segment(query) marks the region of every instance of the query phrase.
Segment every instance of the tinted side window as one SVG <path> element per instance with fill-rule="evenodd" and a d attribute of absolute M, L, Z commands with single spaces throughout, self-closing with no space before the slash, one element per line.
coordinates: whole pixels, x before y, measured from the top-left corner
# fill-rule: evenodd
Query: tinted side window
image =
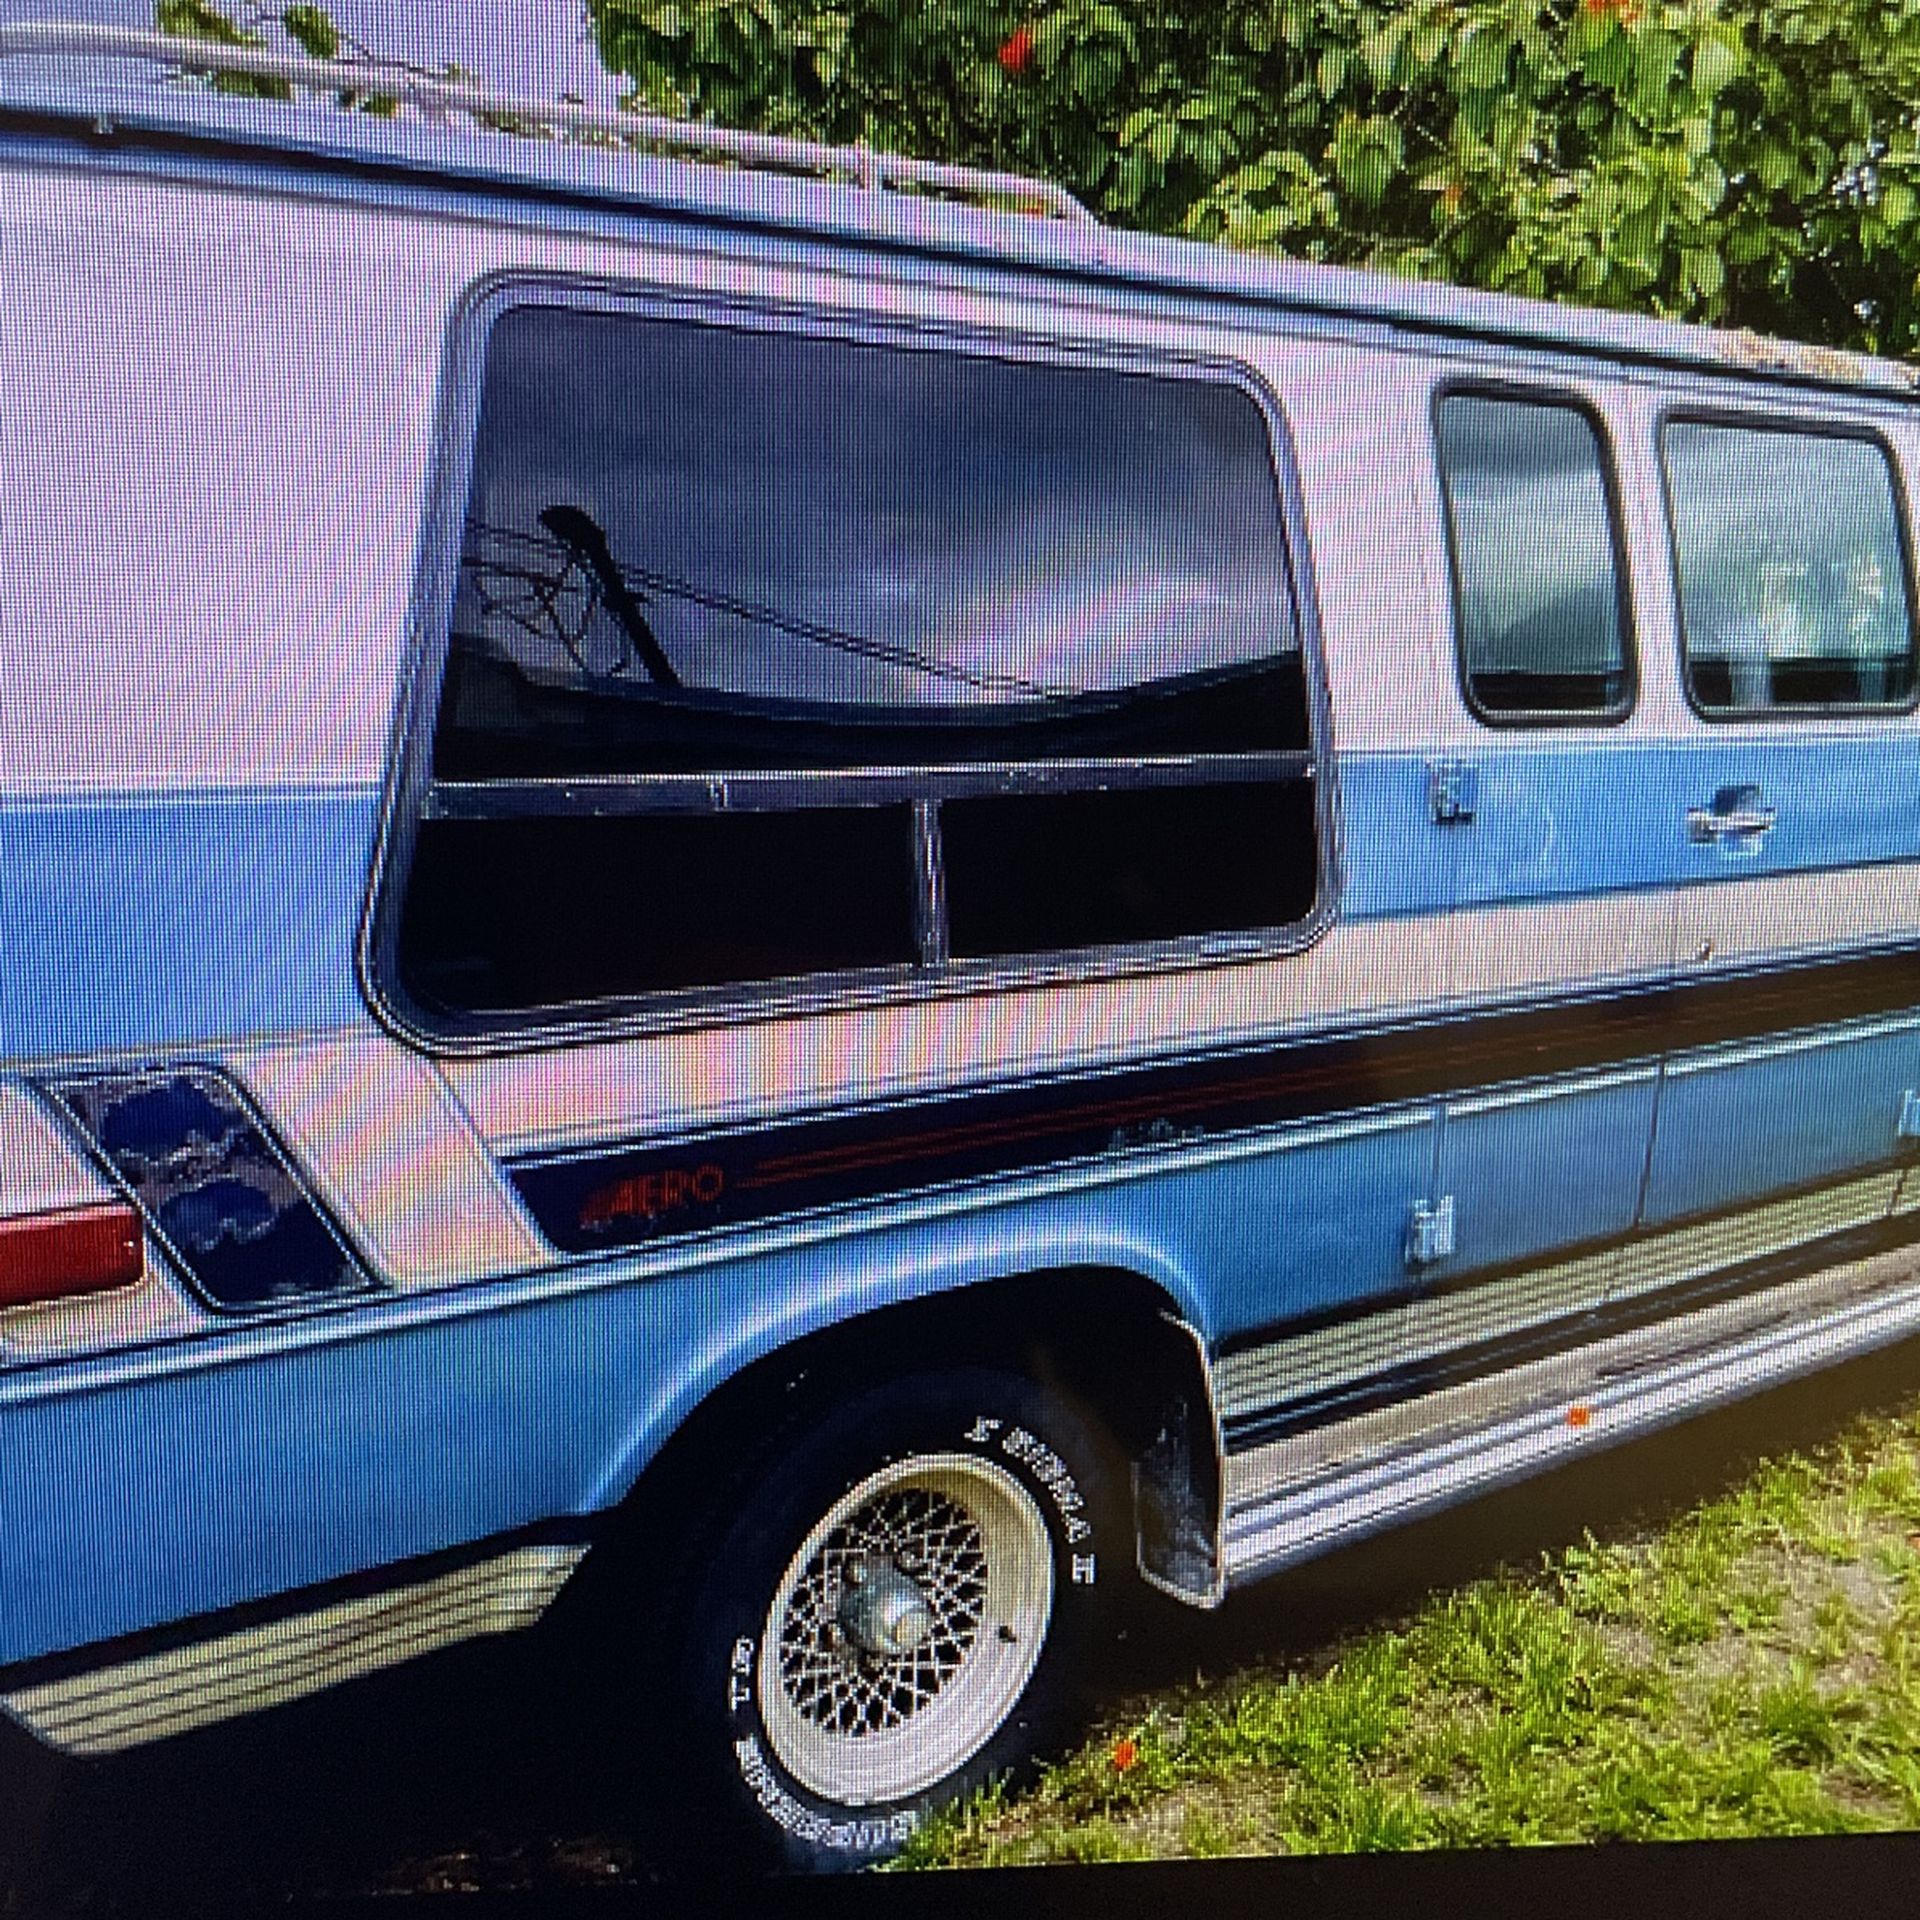
<path fill-rule="evenodd" d="M 1888 454 L 1867 438 L 1678 419 L 1667 424 L 1662 439 L 1675 552 L 1689 693 L 1704 712 L 1729 715 L 1786 709 L 1899 706 L 1909 703 L 1915 687 L 1914 639 L 1902 529 Z"/>
<path fill-rule="evenodd" d="M 1594 423 L 1572 405 L 1474 394 L 1452 394 L 1439 402 L 1436 427 L 1449 524 L 1461 669 L 1470 704 L 1486 718 L 1602 718 L 1624 712 L 1632 696 L 1620 565 L 1604 451 Z"/>
<path fill-rule="evenodd" d="M 400 974 L 416 1005 L 474 1018 L 689 988 L 1261 930 L 1304 917 L 1318 892 L 1306 685 L 1266 421 L 1250 396 L 1232 383 L 532 303 L 504 312 L 488 337 L 460 570 L 424 805 L 397 936 Z"/>

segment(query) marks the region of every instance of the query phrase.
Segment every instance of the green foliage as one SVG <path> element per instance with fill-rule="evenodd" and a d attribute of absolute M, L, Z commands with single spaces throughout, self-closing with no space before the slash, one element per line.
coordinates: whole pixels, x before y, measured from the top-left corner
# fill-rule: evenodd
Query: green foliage
<path fill-rule="evenodd" d="M 633 104 L 670 115 L 1039 174 L 1062 182 L 1112 222 L 1316 259 L 1590 304 L 1625 307 L 1895 354 L 1920 349 L 1920 0 L 1220 0 L 1204 8 L 1141 0 L 584 0 L 604 62 L 630 80 Z M 181 36 L 229 46 L 264 44 L 268 25 L 315 56 L 338 57 L 343 37 L 322 5 L 257 6 L 237 17 L 207 0 L 155 0 L 158 25 Z M 201 77 L 228 91 L 285 98 L 285 84 L 209 68 Z M 390 113 L 392 99 L 348 93 L 341 104 Z"/>
<path fill-rule="evenodd" d="M 899 1868 L 1128 1856 L 1708 1838 L 1912 1827 L 1920 1817 L 1920 1539 L 1913 1531 L 1920 1480 L 1920 1401 L 1893 1417 L 1863 1421 L 1819 1452 L 1764 1462 L 1744 1484 L 1642 1535 L 1583 1542 L 1545 1557 L 1532 1577 L 1509 1571 L 1427 1598 L 1409 1618 L 1366 1625 L 1294 1671 L 1265 1666 L 1131 1704 L 1127 1720 L 1055 1767 L 1026 1795 L 998 1791 L 933 1817 L 911 1840 Z M 1853 1560 L 1835 1559 L 1832 1542 L 1854 1542 Z"/>
<path fill-rule="evenodd" d="M 267 44 L 264 34 L 243 27 L 208 0 L 157 0 L 154 19 L 159 30 L 184 38 L 232 47 L 260 47 Z M 293 89 L 282 80 L 217 69 L 205 72 L 206 81 L 218 91 L 250 97 L 290 100 Z"/>
<path fill-rule="evenodd" d="M 1222 0 L 1206 9 L 1142 0 L 586 0 L 603 57 L 651 110 L 1033 173 L 1060 180 L 1114 222 L 1474 285 L 1752 327 L 1833 344 L 1904 353 L 1920 342 L 1920 0 L 1260 0 Z"/>
<path fill-rule="evenodd" d="M 265 28 L 278 25 L 295 50 L 316 59 L 338 60 L 347 50 L 339 28 L 326 8 L 316 4 L 256 5 L 240 20 L 207 0 L 155 0 L 154 21 L 160 32 L 228 47 L 264 47 L 270 44 Z M 292 100 L 294 88 L 284 80 L 217 68 L 189 68 L 189 72 L 216 91 L 256 98 Z M 398 111 L 398 100 L 389 94 L 351 90 L 336 96 L 340 107 L 390 117 Z M 369 61 L 374 66 L 392 63 Z"/>

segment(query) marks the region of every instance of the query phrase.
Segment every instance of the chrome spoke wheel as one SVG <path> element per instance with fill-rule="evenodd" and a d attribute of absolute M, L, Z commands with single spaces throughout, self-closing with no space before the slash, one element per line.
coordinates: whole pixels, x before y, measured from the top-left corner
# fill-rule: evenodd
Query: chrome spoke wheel
<path fill-rule="evenodd" d="M 803 1541 L 776 1588 L 759 1648 L 759 1705 L 767 1738 L 781 1764 L 805 1787 L 841 1805 L 875 1805 L 911 1797 L 949 1776 L 985 1744 L 1017 1706 L 1038 1662 L 1052 1607 L 1054 1578 L 1047 1524 L 1035 1500 L 1013 1476 L 992 1461 L 950 1452 L 903 1460 L 868 1477 L 838 1499 Z"/>

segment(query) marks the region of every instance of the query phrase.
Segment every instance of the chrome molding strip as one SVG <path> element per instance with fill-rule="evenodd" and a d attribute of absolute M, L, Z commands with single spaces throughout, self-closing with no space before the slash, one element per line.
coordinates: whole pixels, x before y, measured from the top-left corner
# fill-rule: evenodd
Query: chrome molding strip
<path fill-rule="evenodd" d="M 1825 1273 L 1334 1426 L 1296 1435 L 1230 1459 L 1223 1559 L 1230 1584 L 1279 1569 L 1683 1418 L 1920 1333 L 1920 1250 L 1908 1247 L 1835 1267 Z"/>
<path fill-rule="evenodd" d="M 0 1693 L 0 1706 L 43 1742 L 67 1754 L 94 1755 L 116 1752 L 292 1700 L 467 1639 L 529 1627 L 541 1616 L 586 1552 L 584 1545 L 530 1545 L 434 1578 L 66 1677 Z"/>

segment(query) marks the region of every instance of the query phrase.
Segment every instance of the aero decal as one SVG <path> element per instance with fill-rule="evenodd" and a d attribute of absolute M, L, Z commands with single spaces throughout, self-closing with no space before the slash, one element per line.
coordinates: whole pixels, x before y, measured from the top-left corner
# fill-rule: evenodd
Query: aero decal
<path fill-rule="evenodd" d="M 618 1146 L 573 1156 L 523 1159 L 509 1170 L 536 1221 L 556 1246 L 573 1253 L 640 1244 L 665 1234 L 743 1223 L 968 1180 L 1028 1172 L 1061 1163 L 1452 1094 L 1493 1084 L 1577 1073 L 1688 1049 L 1920 1009 L 1920 948 L 1685 983 L 1662 984 L 1585 1000 L 1451 1018 L 1399 1030 L 1303 1041 L 800 1120 L 659 1147 Z M 610 1194 L 664 1192 L 671 1181 L 683 1199 L 672 1211 L 613 1211 Z M 703 1181 L 712 1201 L 697 1198 L 687 1168 L 713 1168 Z"/>
<path fill-rule="evenodd" d="M 114 1752 L 287 1701 L 465 1639 L 527 1627 L 540 1617 L 585 1553 L 583 1545 L 529 1545 L 437 1577 L 132 1659 L 0 1693 L 0 1705 L 46 1744 L 75 1755 Z"/>

